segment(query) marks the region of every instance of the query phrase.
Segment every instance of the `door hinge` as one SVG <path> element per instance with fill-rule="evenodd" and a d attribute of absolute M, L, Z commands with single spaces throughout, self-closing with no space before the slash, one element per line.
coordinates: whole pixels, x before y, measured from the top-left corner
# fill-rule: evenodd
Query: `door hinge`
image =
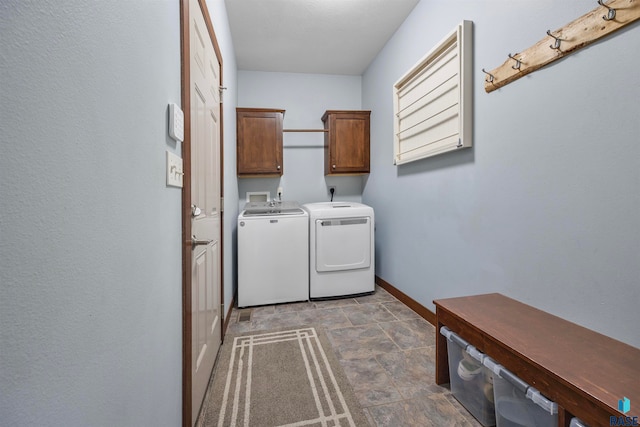
<path fill-rule="evenodd" d="M 221 197 L 220 200 L 220 212 L 224 212 L 224 197 Z"/>
<path fill-rule="evenodd" d="M 219 91 L 220 103 L 223 103 L 223 91 L 228 89 L 226 88 L 228 87 L 220 86 L 219 87 Z"/>

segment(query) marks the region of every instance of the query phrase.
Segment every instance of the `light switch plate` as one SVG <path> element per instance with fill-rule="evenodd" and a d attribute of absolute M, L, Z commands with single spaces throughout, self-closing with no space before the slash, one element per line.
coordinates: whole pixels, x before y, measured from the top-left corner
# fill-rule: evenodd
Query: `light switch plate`
<path fill-rule="evenodd" d="M 183 160 L 178 156 L 170 151 L 166 151 L 166 185 L 170 186 L 178 187 L 183 188 Z"/>
<path fill-rule="evenodd" d="M 184 116 L 183 112 L 177 104 L 171 103 L 169 106 L 169 136 L 177 141 L 183 142 L 184 138 Z"/>

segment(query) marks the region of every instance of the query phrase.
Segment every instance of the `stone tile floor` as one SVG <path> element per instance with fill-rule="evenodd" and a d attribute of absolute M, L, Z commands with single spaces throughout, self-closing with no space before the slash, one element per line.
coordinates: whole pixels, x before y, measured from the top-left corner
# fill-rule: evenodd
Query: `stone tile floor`
<path fill-rule="evenodd" d="M 482 426 L 460 405 L 447 388 L 435 385 L 435 328 L 382 288 L 377 287 L 374 294 L 361 297 L 264 306 L 247 309 L 233 309 L 227 333 L 238 333 L 314 324 L 323 326 L 371 426 L 381 427 L 386 426 Z M 241 313 L 246 314 L 250 311 L 250 321 L 238 321 Z"/>

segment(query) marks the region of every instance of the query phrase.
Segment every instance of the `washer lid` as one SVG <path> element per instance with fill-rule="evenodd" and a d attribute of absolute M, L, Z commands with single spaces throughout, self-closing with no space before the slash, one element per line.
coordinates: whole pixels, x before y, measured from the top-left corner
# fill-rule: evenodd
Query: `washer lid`
<path fill-rule="evenodd" d="M 265 216 L 286 215 L 299 215 L 304 213 L 303 209 L 298 208 L 294 209 L 269 209 L 245 211 L 243 215 L 246 217 Z"/>
<path fill-rule="evenodd" d="M 300 207 L 298 202 L 294 201 L 272 201 L 270 202 L 250 202 L 245 205 L 243 214 L 245 217 L 262 216 L 287 215 L 299 215 L 305 213 Z"/>

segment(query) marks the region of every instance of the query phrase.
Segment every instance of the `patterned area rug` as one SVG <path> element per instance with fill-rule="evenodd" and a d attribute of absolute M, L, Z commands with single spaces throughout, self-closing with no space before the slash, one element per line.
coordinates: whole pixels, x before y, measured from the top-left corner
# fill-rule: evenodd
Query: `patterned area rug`
<path fill-rule="evenodd" d="M 207 426 L 285 426 L 289 427 L 300 426 L 368 426 L 367 421 L 322 329 L 317 326 L 277 331 L 258 331 L 236 336 L 226 336 L 198 425 Z"/>

